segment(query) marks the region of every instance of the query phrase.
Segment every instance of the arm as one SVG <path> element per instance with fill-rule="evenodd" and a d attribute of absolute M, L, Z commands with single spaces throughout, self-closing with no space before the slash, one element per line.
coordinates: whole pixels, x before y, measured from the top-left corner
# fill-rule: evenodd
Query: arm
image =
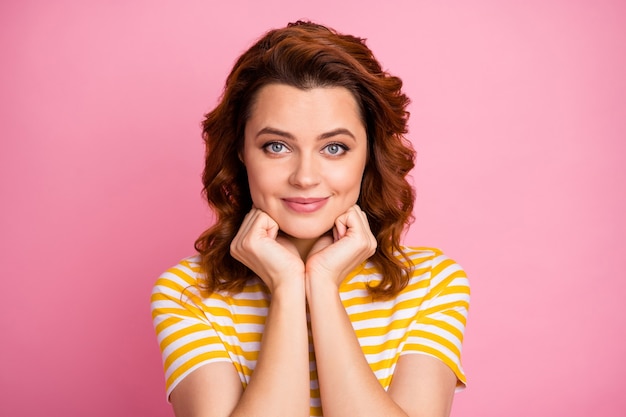
<path fill-rule="evenodd" d="M 287 248 L 276 241 L 278 229 L 276 223 L 260 210 L 253 209 L 245 219 L 231 246 L 233 256 L 254 270 L 267 285 L 273 295 L 265 323 L 265 328 L 257 362 L 248 386 L 243 390 L 235 368 L 229 363 L 215 363 L 204 365 L 189 375 L 172 392 L 171 399 L 177 417 L 250 416 L 309 416 L 309 363 L 304 284 L 304 266 L 301 260 L 295 253 L 295 248 Z"/>
<path fill-rule="evenodd" d="M 309 257 L 306 270 L 307 294 L 311 315 L 313 339 L 315 347 L 322 404 L 325 416 L 357 415 L 362 416 L 418 416 L 439 417 L 448 416 L 456 383 L 456 375 L 438 359 L 426 355 L 403 355 L 396 366 L 391 386 L 388 392 L 384 390 L 366 360 L 347 314 L 341 302 L 338 287 L 348 271 L 370 255 L 361 246 L 373 239 L 364 214 L 357 210 L 338 220 L 334 243 L 328 242 Z M 341 369 L 346 372 L 336 372 Z"/>
<path fill-rule="evenodd" d="M 299 288 L 292 288 L 274 292 L 266 321 L 265 330 L 257 363 L 249 384 L 244 392 L 237 372 L 230 362 L 221 362 L 204 365 L 185 378 L 172 392 L 171 399 L 176 417 L 267 416 L 309 416 L 309 366 L 303 286 Z"/>
<path fill-rule="evenodd" d="M 388 392 L 384 390 L 365 359 L 347 314 L 339 298 L 338 291 L 330 285 L 325 289 L 320 285 L 312 285 L 309 300 L 313 337 L 316 354 L 318 375 L 324 415 L 328 417 L 336 416 L 357 415 L 361 417 L 374 416 L 404 416 L 443 417 L 449 415 L 457 379 L 451 369 L 437 358 L 422 354 L 405 355 L 400 358 L 395 369 L 392 382 Z M 337 369 L 347 370 L 337 373 Z"/>
<path fill-rule="evenodd" d="M 450 368 L 440 360 L 431 356 L 423 354 L 411 354 L 400 357 L 396 366 L 391 384 L 388 391 L 389 396 L 410 416 L 418 416 L 447 417 L 450 413 L 457 381 L 457 377 Z"/>
<path fill-rule="evenodd" d="M 311 276 L 307 293 L 311 318 L 312 332 L 316 355 L 318 377 L 323 410 L 326 417 L 356 415 L 361 417 L 374 416 L 407 416 L 384 390 L 369 366 L 362 351 L 348 317 L 339 297 L 337 286 L 329 281 L 324 281 L 318 276 Z M 337 372 L 338 368 L 346 372 Z"/>

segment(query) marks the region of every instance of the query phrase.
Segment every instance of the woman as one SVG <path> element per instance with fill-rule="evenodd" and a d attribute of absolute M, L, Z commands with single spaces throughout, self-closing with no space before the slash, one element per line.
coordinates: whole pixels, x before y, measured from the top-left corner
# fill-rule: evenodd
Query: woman
<path fill-rule="evenodd" d="M 413 166 L 414 153 L 405 138 L 408 99 L 401 91 L 401 80 L 384 72 L 363 41 L 308 22 L 300 22 L 269 32 L 239 58 L 228 78 L 220 104 L 207 115 L 202 127 L 207 150 L 203 180 L 205 196 L 216 214 L 216 223 L 195 241 L 199 255 L 182 261 L 160 277 L 151 296 L 154 322 L 163 356 L 168 397 L 177 416 L 449 416 L 453 392 L 466 384 L 459 355 L 469 302 L 468 284 L 462 269 L 436 249 L 401 247 L 400 236 L 411 219 L 414 194 L 405 177 Z"/>

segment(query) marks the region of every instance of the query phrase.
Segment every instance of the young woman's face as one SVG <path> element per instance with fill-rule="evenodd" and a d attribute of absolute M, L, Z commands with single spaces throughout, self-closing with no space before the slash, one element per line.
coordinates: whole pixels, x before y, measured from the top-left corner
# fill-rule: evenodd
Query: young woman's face
<path fill-rule="evenodd" d="M 347 89 L 340 87 L 318 88 L 303 90 L 281 84 L 270 84 L 260 90 L 245 128 L 245 140 L 242 158 L 247 170 L 249 186 L 253 203 L 276 221 L 283 232 L 297 239 L 315 239 L 332 229 L 335 219 L 356 203 L 359 196 L 361 181 L 367 158 L 367 137 L 356 100 Z"/>

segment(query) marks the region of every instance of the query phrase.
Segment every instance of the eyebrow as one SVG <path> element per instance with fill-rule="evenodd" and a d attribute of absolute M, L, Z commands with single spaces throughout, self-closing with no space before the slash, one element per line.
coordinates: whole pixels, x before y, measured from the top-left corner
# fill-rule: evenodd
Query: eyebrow
<path fill-rule="evenodd" d="M 345 135 L 350 137 L 356 141 L 355 137 L 349 129 L 343 128 L 339 128 L 323 133 L 317 137 L 317 140 L 322 140 L 326 139 L 331 138 L 338 135 Z M 283 131 L 275 128 L 269 127 L 265 127 L 259 131 L 256 135 L 256 138 L 264 134 L 270 134 L 280 136 L 286 138 L 284 139 L 296 140 L 295 136 L 288 132 Z"/>

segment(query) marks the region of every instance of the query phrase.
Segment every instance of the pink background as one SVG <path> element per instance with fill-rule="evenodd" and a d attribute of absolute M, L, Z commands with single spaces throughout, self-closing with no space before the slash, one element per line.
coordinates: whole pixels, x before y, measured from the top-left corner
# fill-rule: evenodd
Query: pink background
<path fill-rule="evenodd" d="M 0 160 L 2 299 L 0 306 L 0 416 L 172 416 L 165 398 L 160 358 L 148 307 L 150 289 L 160 272 L 191 253 L 194 239 L 211 221 L 199 195 L 203 153 L 198 122 L 215 103 L 234 59 L 263 31 L 305 17 L 366 38 L 386 69 L 404 78 L 407 93 L 413 98 L 410 137 L 420 154 L 413 178 L 418 192 L 416 219 L 406 243 L 441 247 L 466 268 L 474 288 L 464 354 L 470 387 L 456 398 L 453 416 L 622 416 L 626 405 L 621 385 L 626 365 L 625 284 L 623 263 L 626 258 L 626 5 L 620 1 L 394 1 L 376 2 L 323 0 L 315 2 L 243 1 L 26 1 L 0 4 Z"/>

